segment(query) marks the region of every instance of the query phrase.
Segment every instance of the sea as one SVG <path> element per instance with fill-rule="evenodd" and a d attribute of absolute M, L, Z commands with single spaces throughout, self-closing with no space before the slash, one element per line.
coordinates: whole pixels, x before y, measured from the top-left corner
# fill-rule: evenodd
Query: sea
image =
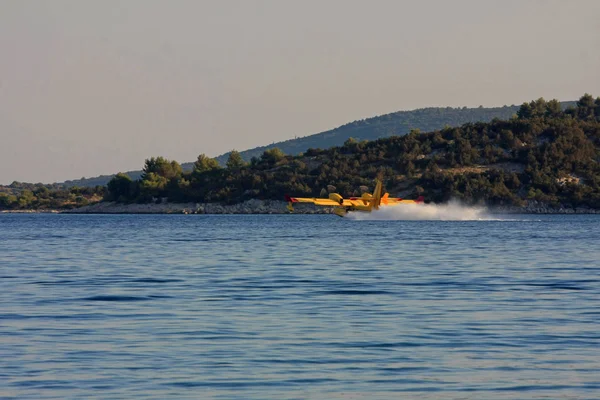
<path fill-rule="evenodd" d="M 513 215 L 502 217 L 470 212 L 460 217 L 442 210 L 436 215 L 344 219 L 333 215 L 124 215 L 0 214 L 0 399 L 574 399 L 600 399 L 600 215 Z"/>

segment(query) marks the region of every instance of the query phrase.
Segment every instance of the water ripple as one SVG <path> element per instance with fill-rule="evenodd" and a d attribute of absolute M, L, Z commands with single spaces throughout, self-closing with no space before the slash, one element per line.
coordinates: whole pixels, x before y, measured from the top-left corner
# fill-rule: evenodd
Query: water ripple
<path fill-rule="evenodd" d="M 350 221 L 333 216 L 316 216 L 16 215 L 1 214 L 0 219 L 0 397 L 26 399 L 89 398 L 182 398 L 267 399 L 408 398 L 431 399 L 597 398 L 600 387 L 600 266 L 600 216 L 521 216 L 509 221 Z"/>

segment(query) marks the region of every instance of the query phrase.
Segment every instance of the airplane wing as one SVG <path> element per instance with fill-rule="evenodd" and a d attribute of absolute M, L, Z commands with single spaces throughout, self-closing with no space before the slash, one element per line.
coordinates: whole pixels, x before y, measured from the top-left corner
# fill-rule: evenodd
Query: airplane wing
<path fill-rule="evenodd" d="M 355 205 L 355 201 L 347 199 L 343 199 L 341 203 L 337 201 L 329 199 L 321 198 L 306 198 L 286 197 L 286 200 L 291 203 L 312 203 L 318 206 L 341 206 L 350 207 L 358 204 L 357 202 Z"/>
<path fill-rule="evenodd" d="M 423 203 L 425 199 L 421 196 L 415 200 L 404 199 L 400 198 L 382 198 L 381 204 L 383 205 L 392 206 L 404 204 L 412 204 Z"/>

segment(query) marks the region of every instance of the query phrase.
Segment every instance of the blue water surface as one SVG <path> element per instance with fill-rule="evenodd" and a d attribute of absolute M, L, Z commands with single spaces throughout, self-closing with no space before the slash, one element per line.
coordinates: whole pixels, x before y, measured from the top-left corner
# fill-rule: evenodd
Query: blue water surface
<path fill-rule="evenodd" d="M 181 399 L 600 399 L 600 215 L 520 216 L 502 221 L 352 221 L 328 215 L 228 216 L 180 215 L 0 215 L 0 397 L 8 399 L 122 398 Z"/>

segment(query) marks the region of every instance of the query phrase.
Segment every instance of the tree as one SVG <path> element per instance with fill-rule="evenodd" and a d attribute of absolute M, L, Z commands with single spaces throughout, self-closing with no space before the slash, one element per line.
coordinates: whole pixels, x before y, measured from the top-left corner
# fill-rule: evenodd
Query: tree
<path fill-rule="evenodd" d="M 107 185 L 108 193 L 109 198 L 116 201 L 123 201 L 130 198 L 132 190 L 132 179 L 127 175 L 123 173 L 118 173 L 109 181 Z"/>
<path fill-rule="evenodd" d="M 221 169 L 216 161 L 202 154 L 193 166 L 193 172 L 182 172 L 179 164 L 160 157 L 146 159 L 142 181 L 133 181 L 123 174 L 114 177 L 106 188 L 106 199 L 138 202 L 161 201 L 238 203 L 251 198 L 280 199 L 286 194 L 310 197 L 318 195 L 321 188 L 333 185 L 343 197 L 357 196 L 359 187 L 369 184 L 373 178 L 379 177 L 390 189 L 423 193 L 430 201 L 443 201 L 454 195 L 467 201 L 513 204 L 525 199 L 531 187 L 533 197 L 545 201 L 559 201 L 563 204 L 581 204 L 600 208 L 600 165 L 597 158 L 600 141 L 600 100 L 585 97 L 573 111 L 565 112 L 557 101 L 539 99 L 523 105 L 520 119 L 496 119 L 488 123 L 475 122 L 462 125 L 459 119 L 442 122 L 450 125 L 442 130 L 435 131 L 420 122 L 420 117 L 400 126 L 395 123 L 397 115 L 391 114 L 385 118 L 385 123 L 368 120 L 351 124 L 352 131 L 334 131 L 336 140 L 347 140 L 341 147 L 307 150 L 304 155 L 290 156 L 275 148 L 253 153 L 256 157 L 245 167 L 239 152 L 233 151 L 221 162 L 228 169 Z M 21 207 L 28 203 L 33 207 L 67 207 L 83 204 L 103 190 L 49 186 L 16 182 L 10 187 L 0 187 L 0 207 L 18 208 L 18 199 L 9 197 L 31 189 L 34 198 L 23 197 Z M 375 130 L 380 138 L 369 142 L 358 142 L 348 136 L 366 137 L 363 128 Z M 404 136 L 383 137 L 407 132 L 409 127 L 421 127 L 428 134 L 416 131 Z M 495 167 L 502 169 L 504 165 L 484 165 L 505 162 L 512 172 L 498 173 Z M 519 108 L 506 108 L 507 116 Z M 568 183 L 573 177 L 581 177 L 577 182 Z M 312 145 L 329 146 L 324 141 Z M 477 168 L 464 168 L 475 163 Z"/>
<path fill-rule="evenodd" d="M 18 203 L 21 208 L 30 207 L 32 204 L 36 199 L 32 191 L 27 189 L 22 191 L 20 196 L 18 198 Z"/>
<path fill-rule="evenodd" d="M 208 171 L 218 169 L 220 168 L 219 164 L 217 160 L 209 157 L 204 154 L 200 154 L 194 164 L 193 172 L 196 174 L 201 174 Z"/>
<path fill-rule="evenodd" d="M 7 208 L 11 206 L 15 203 L 17 202 L 17 198 L 13 195 L 8 194 L 4 193 L 0 193 L 0 208 Z"/>
<path fill-rule="evenodd" d="M 557 117 L 561 115 L 562 113 L 562 109 L 559 101 L 555 99 L 554 99 L 547 102 L 546 107 L 546 116 L 551 117 Z"/>
<path fill-rule="evenodd" d="M 415 166 L 413 162 L 409 160 L 406 165 L 406 176 L 409 178 L 413 178 L 413 177 L 415 173 Z"/>
<path fill-rule="evenodd" d="M 352 137 L 350 137 L 344 142 L 344 146 L 350 148 L 355 147 L 358 143 L 358 141 Z"/>
<path fill-rule="evenodd" d="M 238 151 L 234 150 L 232 150 L 229 155 L 228 159 L 226 163 L 227 168 L 231 170 L 236 170 L 241 168 L 245 166 L 247 164 L 246 163 L 241 156 L 241 155 Z"/>
<path fill-rule="evenodd" d="M 532 107 L 529 103 L 525 102 L 520 107 L 517 113 L 518 118 L 521 119 L 527 119 L 532 117 L 533 113 Z"/>
<path fill-rule="evenodd" d="M 285 153 L 280 149 L 276 147 L 275 148 L 269 149 L 264 151 L 263 155 L 261 157 L 262 159 L 270 164 L 273 164 L 281 160 L 285 157 Z"/>
<path fill-rule="evenodd" d="M 170 161 L 162 157 L 155 157 L 145 160 L 145 165 L 143 171 L 142 179 L 139 185 L 142 197 L 149 199 L 153 197 L 162 197 L 167 196 L 168 186 L 171 182 L 175 187 L 177 182 L 182 176 L 182 169 L 179 163 L 175 161 Z"/>
<path fill-rule="evenodd" d="M 182 169 L 180 165 L 177 161 L 170 161 L 162 157 L 153 157 L 145 160 L 145 165 L 143 171 L 142 180 L 146 180 L 151 173 L 152 173 L 165 178 L 168 180 L 182 176 Z"/>
<path fill-rule="evenodd" d="M 594 107 L 595 109 L 594 98 L 590 94 L 586 93 L 577 102 L 577 117 L 584 120 L 590 118 L 594 118 Z"/>
<path fill-rule="evenodd" d="M 543 99 L 542 97 L 537 100 L 533 101 L 530 103 L 532 110 L 532 112 L 533 116 L 538 117 L 542 117 L 546 114 L 547 108 L 547 103 L 544 98 Z"/>

